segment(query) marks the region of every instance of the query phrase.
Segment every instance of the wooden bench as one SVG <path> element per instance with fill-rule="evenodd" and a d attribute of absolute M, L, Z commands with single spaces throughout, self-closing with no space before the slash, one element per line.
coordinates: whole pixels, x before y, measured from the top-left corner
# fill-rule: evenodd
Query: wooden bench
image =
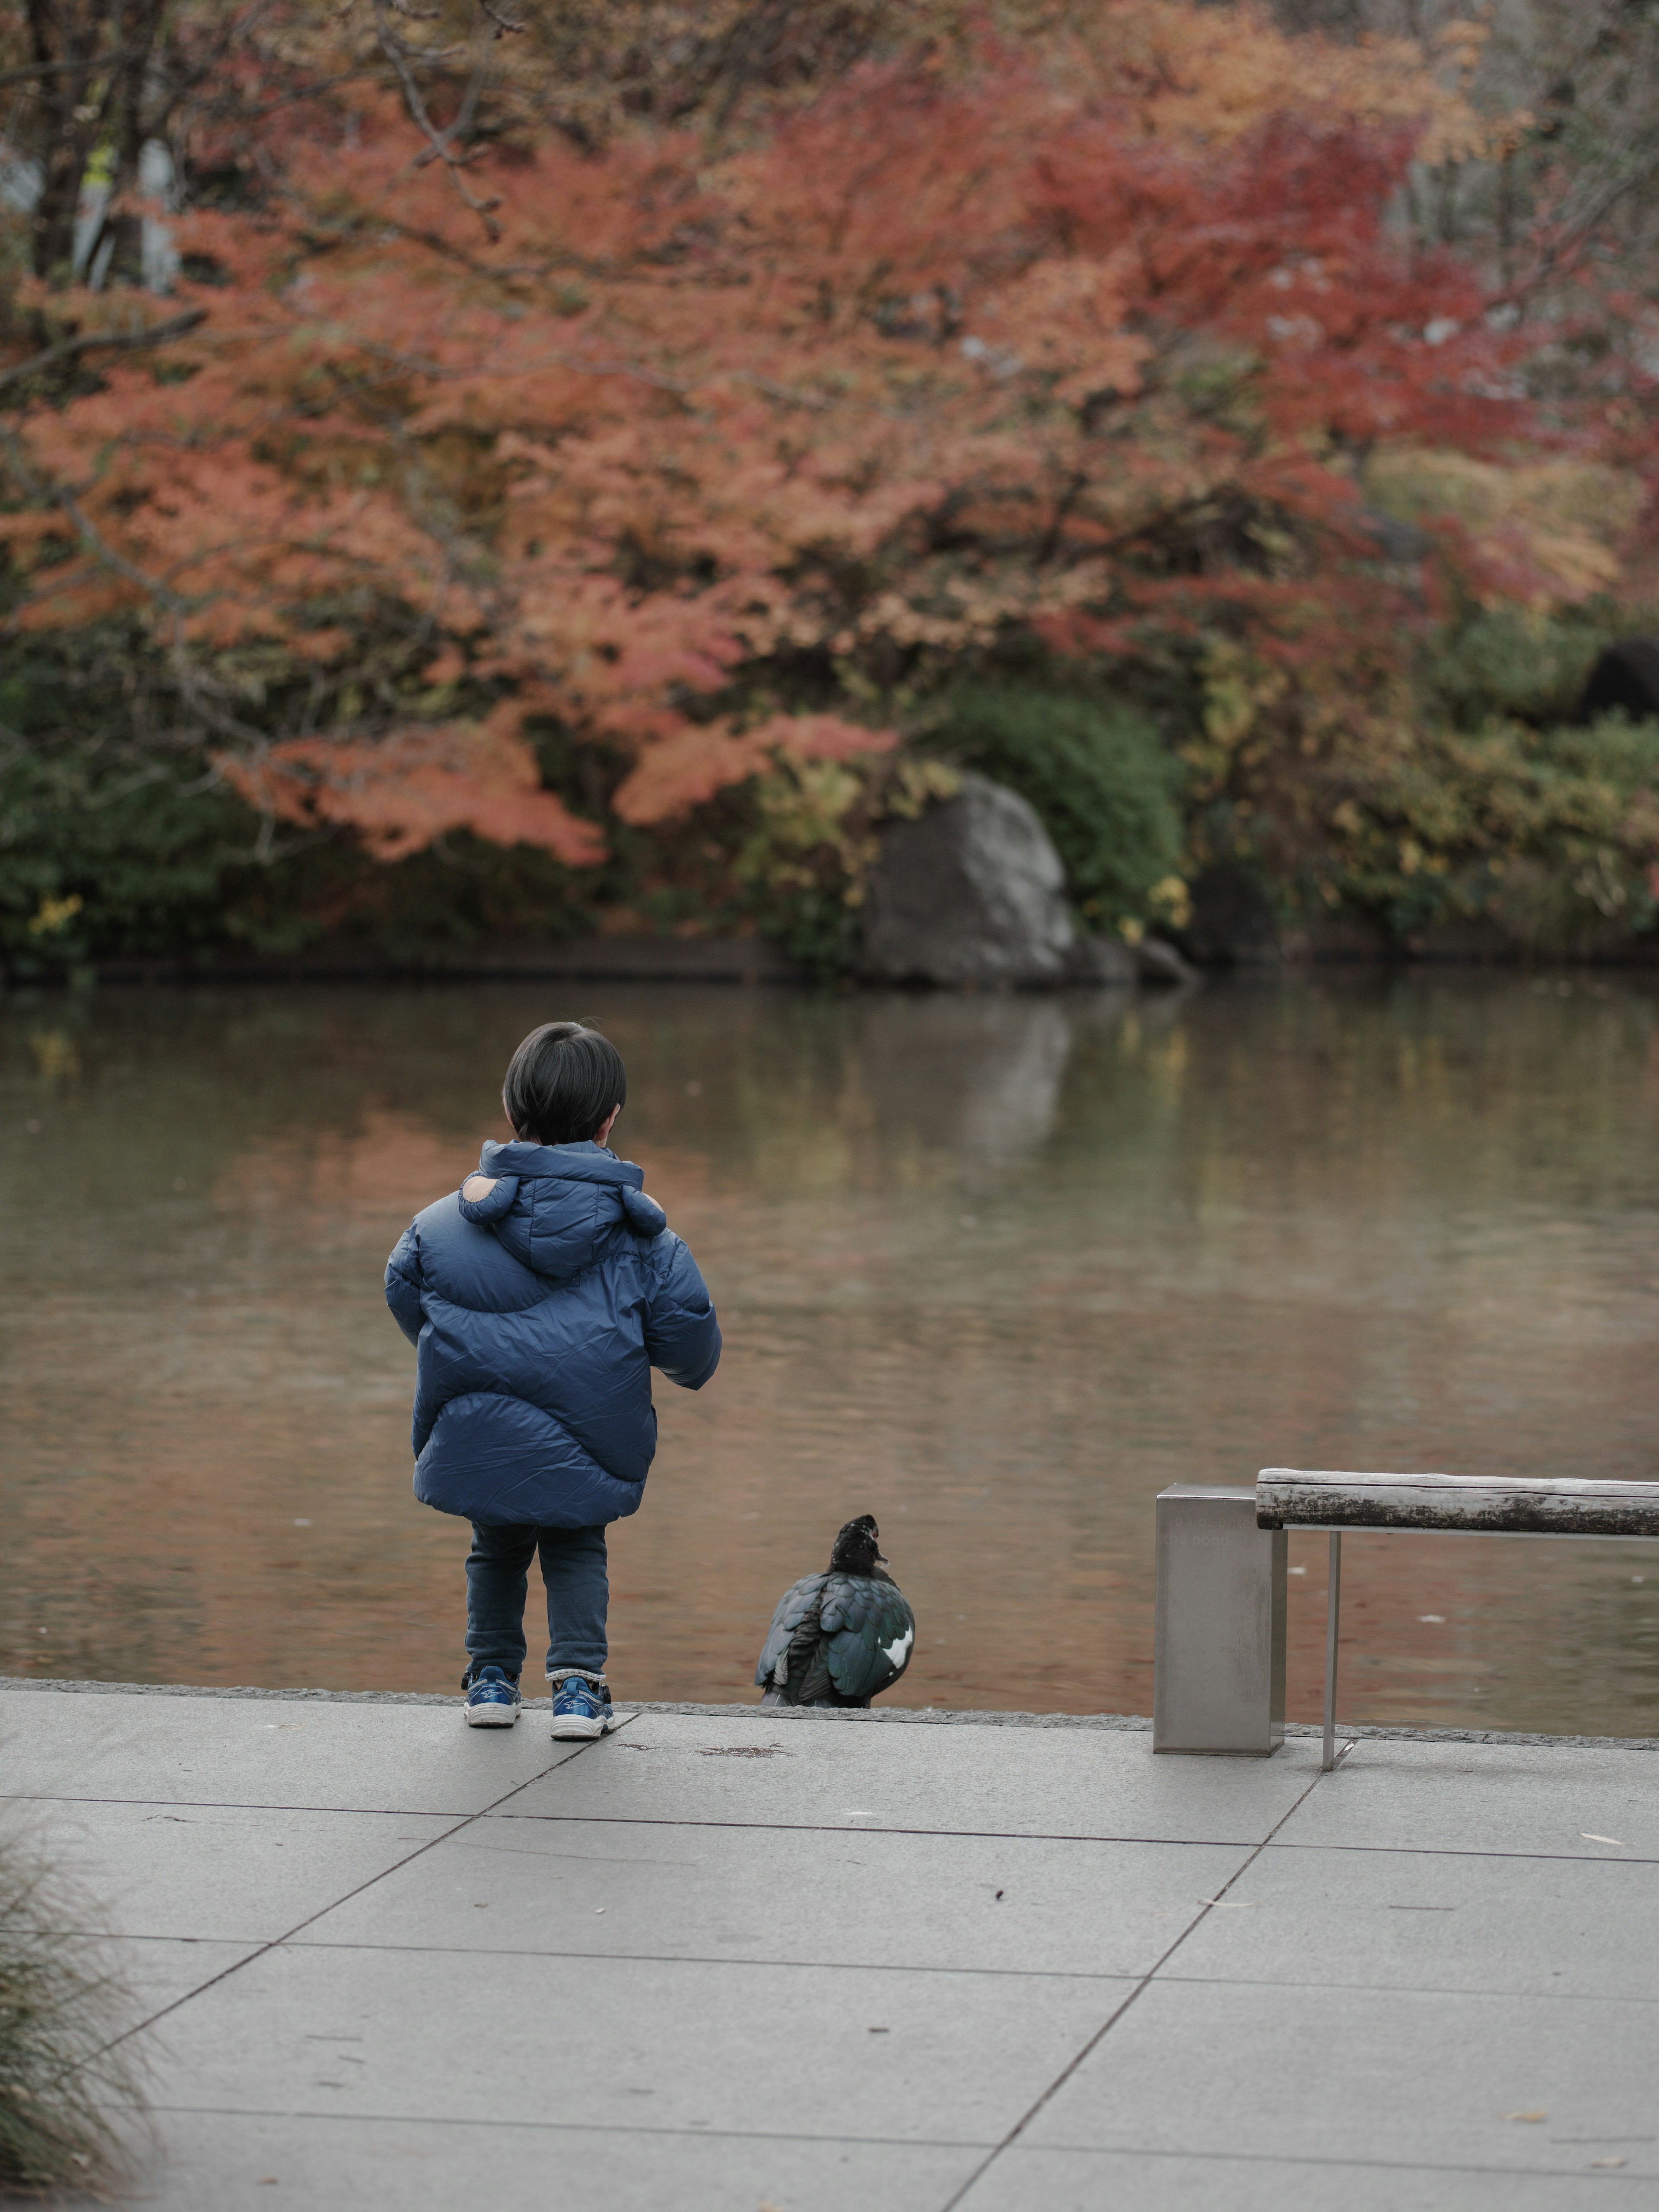
<path fill-rule="evenodd" d="M 1334 1766 L 1341 1534 L 1349 1528 L 1397 1533 L 1480 1533 L 1577 1538 L 1659 1537 L 1659 1482 L 1493 1476 L 1462 1476 L 1269 1468 L 1260 1471 L 1255 1487 L 1257 1527 L 1261 1530 L 1317 1529 L 1329 1532 L 1323 1768 Z"/>

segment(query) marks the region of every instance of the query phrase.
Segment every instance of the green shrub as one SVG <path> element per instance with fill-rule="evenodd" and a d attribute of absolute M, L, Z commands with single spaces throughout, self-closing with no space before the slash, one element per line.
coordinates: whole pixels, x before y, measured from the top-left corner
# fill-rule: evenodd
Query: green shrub
<path fill-rule="evenodd" d="M 281 831 L 273 860 L 258 857 L 258 817 L 214 781 L 201 759 L 166 765 L 107 756 L 102 749 L 67 738 L 11 744 L 0 753 L 0 961 L 14 975 L 52 975 L 112 957 L 179 958 L 208 963 L 228 954 L 292 955 L 325 935 L 357 941 L 389 957 L 441 962 L 488 935 L 567 935 L 587 924 L 589 881 L 538 848 L 495 847 L 465 832 L 450 836 L 437 848 L 389 865 L 373 859 L 344 834 L 309 839 Z"/>
<path fill-rule="evenodd" d="M 1542 726 L 1560 725 L 1572 716 L 1591 670 L 1603 647 L 1627 629 L 1605 611 L 1597 617 L 1579 611 L 1553 617 L 1535 616 L 1514 608 L 1480 611 L 1437 631 L 1421 671 L 1424 688 L 1458 728 L 1477 730 L 1496 715 Z"/>
<path fill-rule="evenodd" d="M 1019 792 L 1042 819 L 1066 867 L 1071 896 L 1087 921 L 1103 927 L 1146 920 L 1158 909 L 1152 894 L 1180 873 L 1184 840 L 1180 798 L 1186 774 L 1182 764 L 1166 749 L 1151 720 L 1128 706 L 1082 694 L 1007 681 L 958 685 L 945 696 L 934 726 L 933 740 L 947 756 Z"/>
<path fill-rule="evenodd" d="M 1407 763 L 1364 798 L 1350 798 L 1334 810 L 1332 869 L 1315 872 L 1313 896 L 1367 911 L 1401 943 L 1443 921 L 1480 919 L 1493 921 L 1515 945 L 1547 955 L 1590 954 L 1653 927 L 1656 913 L 1654 866 L 1659 853 L 1659 722 L 1632 723 L 1616 714 L 1588 726 L 1534 729 L 1521 722 L 1492 719 L 1472 732 L 1442 728 L 1424 732 Z"/>
<path fill-rule="evenodd" d="M 0 761 L 0 955 L 15 972 L 72 965 L 112 950 L 138 956 L 194 951 L 223 938 L 226 893 L 237 877 L 253 874 L 254 817 L 200 776 L 184 783 L 162 769 L 109 762 L 97 748 L 68 744 L 12 747 Z"/>

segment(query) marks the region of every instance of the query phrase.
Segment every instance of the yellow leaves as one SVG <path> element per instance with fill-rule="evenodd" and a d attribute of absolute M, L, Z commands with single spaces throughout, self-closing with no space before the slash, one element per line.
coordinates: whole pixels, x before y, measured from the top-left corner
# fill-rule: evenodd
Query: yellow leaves
<path fill-rule="evenodd" d="M 1184 929 L 1193 918 L 1193 906 L 1188 884 L 1182 877 L 1171 875 L 1155 884 L 1147 894 L 1148 902 L 1163 922 L 1175 930 Z"/>
<path fill-rule="evenodd" d="M 1207 644 L 1204 673 L 1204 728 L 1213 744 L 1226 751 L 1236 751 L 1249 736 L 1261 712 L 1281 699 L 1289 687 L 1285 672 L 1266 665 L 1243 647 L 1226 638 L 1213 638 Z"/>
<path fill-rule="evenodd" d="M 1603 466 L 1565 459 L 1507 465 L 1482 461 L 1456 452 L 1406 447 L 1375 456 L 1366 472 L 1367 494 L 1382 512 L 1406 520 L 1456 523 L 1472 555 L 1470 583 L 1483 605 L 1517 601 L 1540 614 L 1613 587 L 1623 572 L 1619 549 L 1636 522 L 1645 494 L 1639 478 Z"/>
<path fill-rule="evenodd" d="M 1289 114 L 1377 126 L 1400 125 L 1418 132 L 1419 158 L 1435 162 L 1476 150 L 1487 127 L 1459 91 L 1439 82 L 1421 46 L 1414 40 L 1368 38 L 1352 46 L 1316 35 L 1285 33 L 1261 4 L 1194 8 L 1180 0 L 1126 0 L 1086 18 L 1079 40 L 1108 87 L 1134 83 L 1146 126 L 1163 136 L 1224 146 L 1276 116 Z"/>
<path fill-rule="evenodd" d="M 38 910 L 29 921 L 28 933 L 37 939 L 56 934 L 82 910 L 83 898 L 76 892 L 59 898 L 43 895 Z"/>
<path fill-rule="evenodd" d="M 860 758 L 808 759 L 781 747 L 755 788 L 758 827 L 738 858 L 738 881 L 781 894 L 814 887 L 832 890 L 843 908 L 856 908 L 864 902 L 866 877 L 880 848 L 873 825 L 884 812 L 913 818 L 930 799 L 951 796 L 960 787 L 959 774 L 942 763 L 918 757 L 882 762 L 866 750 Z"/>
<path fill-rule="evenodd" d="M 778 714 L 754 726 L 747 734 L 750 740 L 774 748 L 802 762 L 835 763 L 891 750 L 897 742 L 896 733 L 890 730 L 872 729 L 831 714 Z"/>
<path fill-rule="evenodd" d="M 1484 48 L 1491 34 L 1491 23 L 1466 18 L 1455 18 L 1441 26 L 1431 42 L 1437 58 L 1462 76 L 1471 74 L 1479 64 Z"/>
<path fill-rule="evenodd" d="M 912 758 L 898 762 L 884 793 L 885 812 L 906 820 L 917 818 L 928 804 L 953 798 L 961 788 L 961 773 L 945 763 L 926 758 Z"/>

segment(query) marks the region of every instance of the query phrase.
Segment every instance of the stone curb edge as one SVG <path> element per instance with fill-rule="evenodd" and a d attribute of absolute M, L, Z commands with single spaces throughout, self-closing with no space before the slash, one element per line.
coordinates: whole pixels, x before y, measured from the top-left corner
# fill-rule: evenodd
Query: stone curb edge
<path fill-rule="evenodd" d="M 862 1724 L 972 1725 L 1150 1733 L 1153 1723 L 1147 1717 L 1102 1714 L 1029 1713 L 969 1709 L 899 1708 L 862 1710 L 763 1708 L 757 1703 L 714 1704 L 623 1699 L 618 1709 L 632 1713 L 659 1713 L 727 1719 L 750 1718 L 772 1723 L 811 1720 Z M 447 1707 L 458 1703 L 455 1697 L 438 1693 L 348 1692 L 300 1687 L 275 1688 L 20 1678 L 0 1674 L 0 1691 L 292 1701 Z M 1524 1747 L 1561 1746 L 1659 1751 L 1659 1738 L 1622 1738 L 1528 1732 L 1344 1723 L 1338 1731 L 1344 1739 L 1469 1743 Z M 1317 1724 L 1287 1723 L 1287 1739 L 1319 1739 L 1323 1730 Z M 546 1701 L 526 1699 L 527 1705 Z"/>

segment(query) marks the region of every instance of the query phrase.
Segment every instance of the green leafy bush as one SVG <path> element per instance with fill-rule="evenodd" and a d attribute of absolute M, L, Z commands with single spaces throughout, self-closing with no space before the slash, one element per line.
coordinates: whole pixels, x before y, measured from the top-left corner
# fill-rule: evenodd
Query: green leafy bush
<path fill-rule="evenodd" d="M 1164 744 L 1154 724 L 1133 708 L 1085 694 L 1009 680 L 958 685 L 945 696 L 934 726 L 933 741 L 947 756 L 1021 793 L 1043 821 L 1066 867 L 1070 895 L 1087 921 L 1103 927 L 1150 920 L 1160 906 L 1152 895 L 1180 875 L 1184 839 L 1180 800 L 1186 769 Z"/>
<path fill-rule="evenodd" d="M 588 925 L 590 884 L 538 848 L 497 848 L 464 832 L 397 864 L 376 861 L 344 833 L 308 840 L 285 833 L 270 860 L 258 857 L 259 818 L 214 781 L 204 761 L 146 764 L 65 738 L 0 749 L 0 960 L 15 976 L 51 975 L 108 958 L 179 958 L 209 963 L 229 954 L 293 955 L 325 936 L 358 942 L 388 957 L 440 963 L 490 935 L 566 935 Z"/>
<path fill-rule="evenodd" d="M 1632 723 L 1617 714 L 1588 726 L 1533 729 L 1520 721 L 1492 719 L 1474 731 L 1428 730 L 1403 765 L 1367 796 L 1343 800 L 1332 817 L 1334 866 L 1315 873 L 1311 891 L 1328 906 L 1346 905 L 1369 913 L 1400 943 L 1449 921 L 1486 920 L 1516 947 L 1556 956 L 1595 953 L 1652 927 L 1656 917 L 1656 859 L 1659 857 L 1659 722 Z"/>
<path fill-rule="evenodd" d="M 1560 725 L 1571 718 L 1598 654 L 1614 635 L 1627 634 L 1628 617 L 1623 625 L 1605 609 L 1597 616 L 1578 610 L 1554 617 L 1534 615 L 1514 608 L 1479 610 L 1437 631 L 1425 659 L 1420 680 L 1430 702 L 1437 702 L 1456 727 L 1478 730 L 1493 716 L 1509 717 L 1538 726 Z"/>
<path fill-rule="evenodd" d="M 72 966 L 112 950 L 139 956 L 195 950 L 223 938 L 226 894 L 237 877 L 253 873 L 254 818 L 200 777 L 183 784 L 167 771 L 108 762 L 95 748 L 67 744 L 58 746 L 9 745 L 0 757 L 0 953 L 15 973 Z"/>

